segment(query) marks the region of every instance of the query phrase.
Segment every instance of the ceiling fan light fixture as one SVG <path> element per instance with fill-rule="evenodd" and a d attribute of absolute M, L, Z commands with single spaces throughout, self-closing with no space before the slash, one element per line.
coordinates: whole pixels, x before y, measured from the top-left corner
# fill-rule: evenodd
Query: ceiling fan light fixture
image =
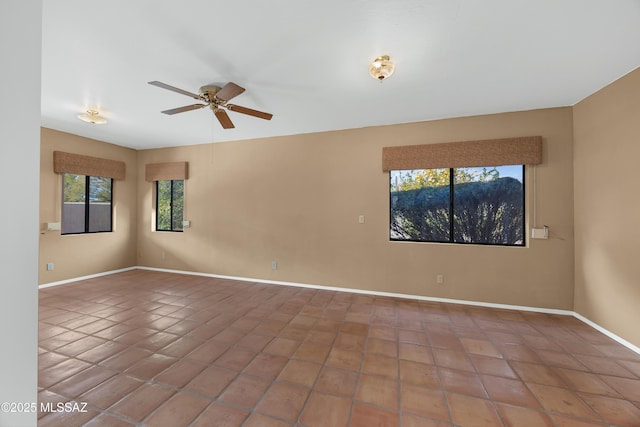
<path fill-rule="evenodd" d="M 100 116 L 99 112 L 97 110 L 89 109 L 83 114 L 77 115 L 78 119 L 91 124 L 103 124 L 107 123 L 107 121 L 104 117 Z"/>
<path fill-rule="evenodd" d="M 391 61 L 389 55 L 383 55 L 378 57 L 370 64 L 369 68 L 369 72 L 372 77 L 377 80 L 381 81 L 389 77 L 393 74 L 395 68 L 395 64 Z"/>

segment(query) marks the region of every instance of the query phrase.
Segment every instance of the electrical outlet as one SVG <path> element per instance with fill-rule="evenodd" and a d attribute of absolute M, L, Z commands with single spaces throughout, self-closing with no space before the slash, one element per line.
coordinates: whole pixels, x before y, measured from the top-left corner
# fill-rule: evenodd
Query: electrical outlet
<path fill-rule="evenodd" d="M 440 274 L 439 273 L 436 277 L 436 280 L 437 284 L 444 284 L 444 275 Z"/>
<path fill-rule="evenodd" d="M 545 225 L 544 228 L 532 228 L 532 236 L 530 236 L 534 239 L 548 239 L 549 237 L 548 232 L 549 228 Z"/>
<path fill-rule="evenodd" d="M 277 270 L 277 261 L 272 261 L 271 264 L 271 269 L 273 270 Z"/>
<path fill-rule="evenodd" d="M 54 263 L 52 262 L 48 262 L 50 263 L 47 263 L 46 267 L 47 271 L 53 271 L 54 269 Z"/>

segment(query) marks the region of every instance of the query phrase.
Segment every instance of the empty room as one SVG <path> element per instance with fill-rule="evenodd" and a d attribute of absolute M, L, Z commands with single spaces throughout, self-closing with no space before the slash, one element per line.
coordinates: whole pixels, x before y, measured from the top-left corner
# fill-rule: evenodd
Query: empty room
<path fill-rule="evenodd" d="M 296 2 L 142 1 L 90 4 L 76 0 L 24 3 L 13 0 L 2 6 L 2 47 L 8 85 L 2 100 L 2 170 L 5 186 L 2 317 L 3 335 L 0 426 L 267 426 L 331 427 L 382 426 L 640 426 L 640 266 L 637 247 L 640 212 L 635 162 L 640 156 L 640 3 L 636 0 L 504 1 L 433 0 Z"/>

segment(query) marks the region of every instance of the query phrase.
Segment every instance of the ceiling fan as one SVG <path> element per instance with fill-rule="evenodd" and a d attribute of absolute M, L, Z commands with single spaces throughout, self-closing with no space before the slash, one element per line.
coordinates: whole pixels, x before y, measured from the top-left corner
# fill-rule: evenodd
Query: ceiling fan
<path fill-rule="evenodd" d="M 268 120 L 272 118 L 272 114 L 233 104 L 228 104 L 228 101 L 244 92 L 246 90 L 231 81 L 222 87 L 211 85 L 202 86 L 199 90 L 199 94 L 180 89 L 158 81 L 152 81 L 148 84 L 169 90 L 194 98 L 203 103 L 190 105 L 163 111 L 164 114 L 170 115 L 198 109 L 209 106 L 224 129 L 235 128 L 225 109 L 236 112 Z"/>

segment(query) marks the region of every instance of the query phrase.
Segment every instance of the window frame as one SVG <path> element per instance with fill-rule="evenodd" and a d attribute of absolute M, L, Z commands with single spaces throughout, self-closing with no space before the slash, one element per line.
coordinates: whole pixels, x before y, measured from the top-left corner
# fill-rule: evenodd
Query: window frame
<path fill-rule="evenodd" d="M 63 228 L 61 228 L 61 235 L 76 235 L 87 234 L 108 233 L 113 232 L 113 203 L 114 179 L 109 177 L 104 177 L 92 175 L 88 175 L 69 173 L 63 173 L 62 176 L 62 213 L 61 213 L 62 222 L 64 225 L 64 219 L 62 215 L 64 215 L 65 195 L 65 175 L 75 175 L 80 177 L 85 176 L 84 210 L 84 231 L 65 232 Z M 108 179 L 110 184 L 109 215 L 109 230 L 90 231 L 91 205 L 91 200 L 90 196 L 91 188 L 91 178 L 95 178 Z"/>
<path fill-rule="evenodd" d="M 184 232 L 184 228 L 183 224 L 184 218 L 184 196 L 185 194 L 184 189 L 185 179 L 170 179 L 166 180 L 155 180 L 155 231 L 160 232 Z M 170 225 L 170 229 L 162 229 L 158 228 L 160 207 L 160 182 L 170 182 L 170 198 L 169 202 L 170 210 L 169 215 Z M 180 228 L 176 230 L 174 223 L 174 187 L 175 181 L 182 181 L 183 214 L 181 223 L 179 224 Z"/>
<path fill-rule="evenodd" d="M 393 242 L 435 243 L 440 243 L 462 245 L 475 245 L 505 247 L 527 247 L 526 200 L 527 196 L 526 187 L 526 171 L 525 164 L 510 165 L 486 166 L 488 168 L 507 166 L 520 166 L 522 169 L 522 243 L 517 244 L 482 242 L 455 241 L 455 236 L 455 182 L 455 169 L 463 169 L 472 168 L 474 167 L 442 168 L 408 169 L 414 170 L 449 169 L 449 210 L 448 214 L 449 226 L 449 240 L 423 240 L 411 239 L 393 238 L 391 234 L 392 230 L 391 226 L 393 218 L 392 195 L 392 173 L 398 171 L 407 171 L 405 170 L 389 170 L 389 240 Z"/>

